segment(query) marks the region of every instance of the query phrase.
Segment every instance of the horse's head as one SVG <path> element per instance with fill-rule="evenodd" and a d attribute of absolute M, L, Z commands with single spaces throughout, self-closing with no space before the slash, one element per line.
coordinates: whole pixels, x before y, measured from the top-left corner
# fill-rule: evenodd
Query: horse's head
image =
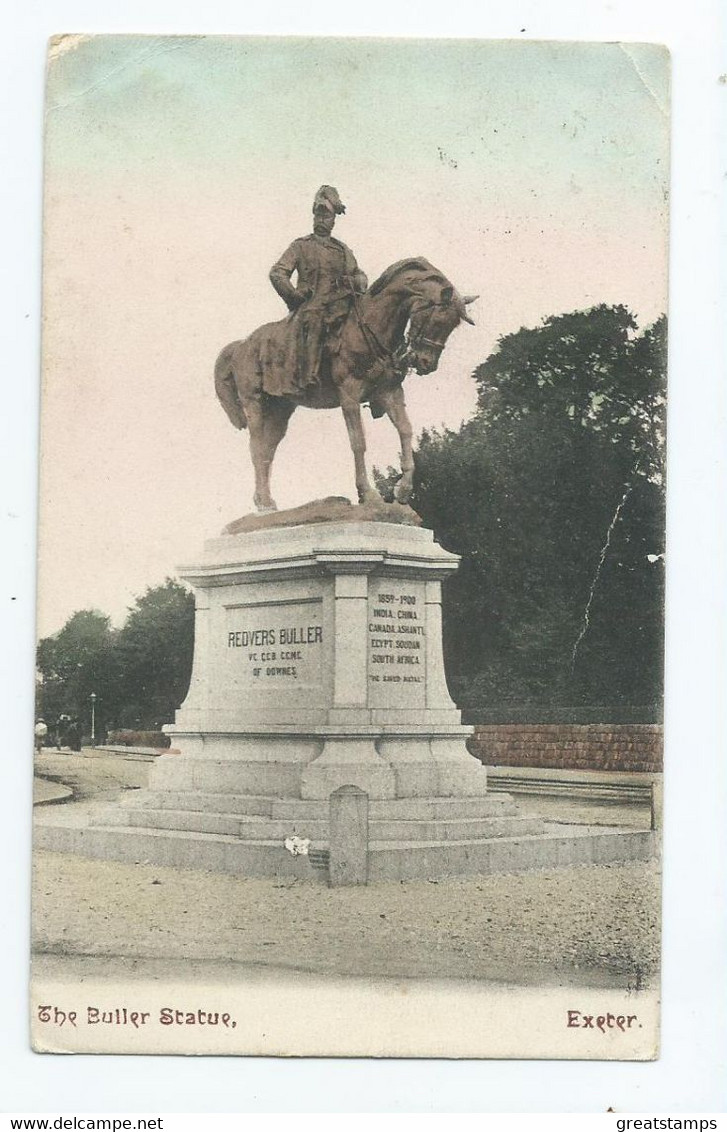
<path fill-rule="evenodd" d="M 450 334 L 461 321 L 474 324 L 466 308 L 478 296 L 461 296 L 441 272 L 422 256 L 399 261 L 391 266 L 373 283 L 368 292 L 368 297 L 375 298 L 389 292 L 404 316 L 399 326 L 399 334 L 404 335 L 404 321 L 409 324 L 406 339 L 399 347 L 399 356 L 420 375 L 430 374 L 437 368 L 442 351 Z"/>
<path fill-rule="evenodd" d="M 449 282 L 437 283 L 428 280 L 420 295 L 416 295 L 411 308 L 407 344 L 408 361 L 420 376 L 432 373 L 438 366 L 441 354 L 451 332 L 463 321 L 474 324 L 466 309 L 467 304 L 474 301 L 477 296 L 460 296 Z"/>

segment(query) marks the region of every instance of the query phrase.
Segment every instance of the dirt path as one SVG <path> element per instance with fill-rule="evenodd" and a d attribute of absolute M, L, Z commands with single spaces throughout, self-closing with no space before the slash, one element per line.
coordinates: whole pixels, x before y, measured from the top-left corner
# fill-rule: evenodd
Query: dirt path
<path fill-rule="evenodd" d="M 336 975 L 486 979 L 517 982 L 641 985 L 656 968 L 658 959 L 659 909 L 657 868 L 653 863 L 575 868 L 516 875 L 456 878 L 437 882 L 391 882 L 360 888 L 330 889 L 321 885 L 110 862 L 40 851 L 34 861 L 34 949 L 52 955 L 178 960 L 220 960 L 238 964 L 292 968 Z"/>
<path fill-rule="evenodd" d="M 74 796 L 71 788 L 58 782 L 35 776 L 33 780 L 33 805 L 43 805 L 69 801 Z"/>
<path fill-rule="evenodd" d="M 116 755 L 97 749 L 86 748 L 80 753 L 65 751 L 59 752 L 45 747 L 34 759 L 35 774 L 45 779 L 64 784 L 71 788 L 75 799 L 95 798 L 104 795 L 110 800 L 128 789 L 139 789 L 147 786 L 151 762 Z"/>

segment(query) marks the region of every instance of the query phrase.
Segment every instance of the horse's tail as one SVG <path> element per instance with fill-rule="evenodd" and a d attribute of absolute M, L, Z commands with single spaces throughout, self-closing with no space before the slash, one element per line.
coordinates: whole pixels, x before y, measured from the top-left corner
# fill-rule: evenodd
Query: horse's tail
<path fill-rule="evenodd" d="M 247 419 L 237 389 L 232 363 L 232 355 L 238 343 L 232 343 L 224 348 L 220 354 L 215 365 L 215 389 L 218 398 L 234 427 L 241 430 L 247 427 Z"/>

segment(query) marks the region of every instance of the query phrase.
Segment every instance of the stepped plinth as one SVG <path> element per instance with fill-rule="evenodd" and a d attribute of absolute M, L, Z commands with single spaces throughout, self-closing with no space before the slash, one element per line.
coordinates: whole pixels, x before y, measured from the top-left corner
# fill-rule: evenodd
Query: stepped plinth
<path fill-rule="evenodd" d="M 649 833 L 555 825 L 527 815 L 508 796 L 488 794 L 486 772 L 465 746 L 469 734 L 447 688 L 442 652 L 441 583 L 458 568 L 458 557 L 440 547 L 407 507 L 343 508 L 338 500 L 328 522 L 319 504 L 310 523 L 279 516 L 231 525 L 230 532 L 208 542 L 196 562 L 179 570 L 196 595 L 194 664 L 188 696 L 168 730 L 177 753 L 162 754 L 152 769 L 149 790 L 97 817 L 87 828 L 43 826 L 41 844 L 103 856 L 261 875 L 316 876 L 328 850 L 329 796 L 343 786 L 356 786 L 369 797 L 369 880 L 436 876 L 627 859 L 651 855 L 654 840 Z M 310 853 L 293 856 L 284 844 L 293 837 L 310 844 Z"/>

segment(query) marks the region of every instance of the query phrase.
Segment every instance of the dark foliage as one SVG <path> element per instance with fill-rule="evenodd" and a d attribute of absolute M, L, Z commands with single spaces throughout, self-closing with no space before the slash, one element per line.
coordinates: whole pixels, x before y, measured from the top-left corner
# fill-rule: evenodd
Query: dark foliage
<path fill-rule="evenodd" d="M 508 335 L 474 374 L 478 389 L 478 412 L 456 432 L 424 432 L 418 446 L 413 504 L 444 546 L 462 555 L 460 571 L 444 587 L 445 652 L 453 693 L 464 707 L 476 710 L 499 705 L 658 705 L 661 701 L 663 617 L 665 319 L 638 335 L 633 318 L 624 307 L 599 307 L 549 319 L 540 327 Z M 391 471 L 382 484 L 390 488 L 395 477 Z"/>
<path fill-rule="evenodd" d="M 110 626 L 109 618 L 96 610 L 82 610 L 72 615 L 61 630 L 54 636 L 40 640 L 37 651 L 37 667 L 42 679 L 38 694 L 38 712 L 50 725 L 55 723 L 62 713 L 76 718 L 90 729 L 90 713 L 91 693 L 96 692 L 98 705 L 116 700 L 119 675 L 114 646 L 116 635 Z"/>
<path fill-rule="evenodd" d="M 157 729 L 165 723 L 173 722 L 174 713 L 185 697 L 190 681 L 194 636 L 194 596 L 180 584 L 168 579 L 164 585 L 148 589 L 131 610 L 123 627 L 119 632 L 116 646 L 122 675 L 121 688 L 122 706 L 116 721 L 122 726 L 144 730 Z"/>
<path fill-rule="evenodd" d="M 96 695 L 96 737 L 103 737 L 112 726 L 157 731 L 163 724 L 173 721 L 174 713 L 185 697 L 190 680 L 194 634 L 194 597 L 186 588 L 169 579 L 162 585 L 149 589 L 135 602 L 121 630 L 113 630 L 107 617 L 97 611 L 81 611 L 74 614 L 57 634 L 40 641 L 37 652 L 37 665 L 41 678 L 38 699 L 38 713 L 53 725 L 62 712 L 78 718 L 85 736 L 90 735 L 90 698 L 93 691 Z"/>

